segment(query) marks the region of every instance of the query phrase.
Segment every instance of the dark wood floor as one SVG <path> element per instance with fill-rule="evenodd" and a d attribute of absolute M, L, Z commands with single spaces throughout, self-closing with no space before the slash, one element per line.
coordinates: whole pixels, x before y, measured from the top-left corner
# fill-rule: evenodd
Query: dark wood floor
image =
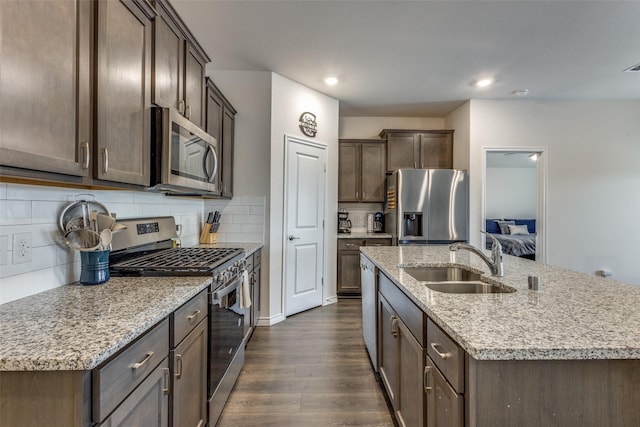
<path fill-rule="evenodd" d="M 394 426 L 393 421 L 384 398 L 383 392 L 376 381 L 367 355 L 362 336 L 360 299 L 350 299 L 295 315 L 274 326 L 257 328 L 247 348 L 245 365 L 217 425 L 221 427 L 236 426 L 319 426 Z"/>

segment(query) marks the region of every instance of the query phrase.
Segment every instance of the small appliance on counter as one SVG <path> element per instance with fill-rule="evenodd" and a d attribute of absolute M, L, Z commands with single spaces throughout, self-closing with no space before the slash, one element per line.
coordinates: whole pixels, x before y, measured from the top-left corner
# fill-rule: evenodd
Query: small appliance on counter
<path fill-rule="evenodd" d="M 382 212 L 377 212 L 374 214 L 373 225 L 373 232 L 376 233 L 383 233 L 384 231 L 384 216 Z"/>
<path fill-rule="evenodd" d="M 352 225 L 350 220 L 348 218 L 349 215 L 348 212 L 342 211 L 338 213 L 338 233 L 350 233 Z"/>

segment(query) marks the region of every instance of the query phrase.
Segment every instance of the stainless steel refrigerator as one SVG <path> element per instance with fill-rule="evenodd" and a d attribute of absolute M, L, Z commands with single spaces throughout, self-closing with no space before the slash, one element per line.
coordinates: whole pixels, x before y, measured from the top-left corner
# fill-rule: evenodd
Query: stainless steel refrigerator
<path fill-rule="evenodd" d="M 467 171 L 447 169 L 401 169 L 387 176 L 387 190 L 385 208 L 385 231 L 393 236 L 393 244 L 444 244 L 468 241 L 469 217 L 469 207 L 468 176 Z"/>

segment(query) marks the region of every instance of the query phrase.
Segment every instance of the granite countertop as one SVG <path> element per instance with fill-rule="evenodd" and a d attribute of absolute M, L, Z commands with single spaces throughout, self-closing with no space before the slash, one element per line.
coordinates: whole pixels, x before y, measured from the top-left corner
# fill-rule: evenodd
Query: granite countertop
<path fill-rule="evenodd" d="M 511 256 L 504 256 L 504 278 L 491 278 L 488 267 L 476 256 L 467 251 L 450 252 L 446 246 L 399 246 L 395 247 L 360 247 L 361 252 L 373 261 L 381 271 L 395 283 L 430 317 L 474 358 L 479 360 L 640 359 L 640 287 Z M 487 294 L 447 294 L 431 290 L 407 274 L 400 266 L 420 266 L 425 265 L 441 266 L 450 265 L 465 266 L 482 273 L 485 281 L 504 284 L 518 289 L 515 293 Z M 528 291 L 527 278 L 531 274 L 541 276 L 541 291 Z"/>
<path fill-rule="evenodd" d="M 196 277 L 143 277 L 127 278 L 113 277 L 105 284 L 93 286 L 84 286 L 77 283 L 60 287 L 0 305 L 0 371 L 52 370 L 90 370 L 97 366 L 211 284 L 211 277 Z"/>
<path fill-rule="evenodd" d="M 370 233 L 365 231 L 363 232 L 353 231 L 350 233 L 337 233 L 337 239 L 377 239 L 384 238 L 391 239 L 393 235 L 385 233 Z"/>
<path fill-rule="evenodd" d="M 249 256 L 258 250 L 264 247 L 264 243 L 250 242 L 217 242 L 212 244 L 199 244 L 198 247 L 207 248 L 242 248 L 245 252 L 245 257 Z"/>

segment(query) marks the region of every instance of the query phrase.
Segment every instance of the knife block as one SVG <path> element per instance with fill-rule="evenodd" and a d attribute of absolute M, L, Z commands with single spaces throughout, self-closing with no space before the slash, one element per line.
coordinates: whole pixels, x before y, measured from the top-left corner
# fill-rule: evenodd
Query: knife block
<path fill-rule="evenodd" d="M 199 239 L 199 243 L 204 244 L 211 244 L 216 242 L 217 240 L 217 233 L 213 232 L 212 234 L 211 229 L 211 224 L 207 223 L 205 223 L 200 234 Z"/>

